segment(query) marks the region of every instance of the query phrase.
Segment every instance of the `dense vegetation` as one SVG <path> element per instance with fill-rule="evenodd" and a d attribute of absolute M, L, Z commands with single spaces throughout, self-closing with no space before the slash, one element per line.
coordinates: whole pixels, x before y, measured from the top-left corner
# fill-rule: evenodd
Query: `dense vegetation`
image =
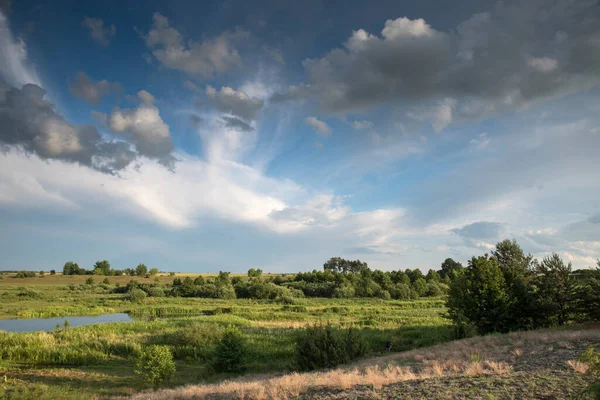
<path fill-rule="evenodd" d="M 193 381 L 212 381 L 247 371 L 262 372 L 333 367 L 368 355 L 411 349 L 482 333 L 511 331 L 600 320 L 600 278 L 598 270 L 574 271 L 556 255 L 538 261 L 525 254 L 515 242 L 505 241 L 499 243 L 491 254 L 472 258 L 466 267 L 451 259 L 444 260 L 439 270 L 430 270 L 425 274 L 418 270 L 386 271 L 371 270 L 365 262 L 332 258 L 325 263 L 321 271 L 277 275 L 265 274 L 259 269 L 250 269 L 246 275 L 232 275 L 226 271 L 211 275 L 188 275 L 160 274 L 142 264 L 133 269 L 113 270 L 107 261 L 99 261 L 88 271 L 71 262 L 65 263 L 63 275 L 15 274 L 0 283 L 0 318 L 15 317 L 27 318 L 127 312 L 139 321 L 72 328 L 67 321 L 48 332 L 26 333 L 0 333 L 0 374 L 10 385 L 0 387 L 0 396 L 19 398 L 23 397 L 78 398 L 83 391 L 104 395 L 124 394 L 152 385 L 178 385 Z M 70 376 L 68 381 L 51 379 L 59 371 Z"/>
<path fill-rule="evenodd" d="M 472 324 L 480 334 L 560 326 L 574 322 L 600 321 L 600 269 L 595 269 L 573 273 L 571 264 L 565 264 L 558 254 L 554 254 L 539 261 L 524 253 L 516 241 L 505 240 L 497 244 L 491 255 L 486 254 L 482 256 L 472 258 L 465 269 L 457 274 L 451 283 L 447 304 L 449 314 L 456 324 Z"/>

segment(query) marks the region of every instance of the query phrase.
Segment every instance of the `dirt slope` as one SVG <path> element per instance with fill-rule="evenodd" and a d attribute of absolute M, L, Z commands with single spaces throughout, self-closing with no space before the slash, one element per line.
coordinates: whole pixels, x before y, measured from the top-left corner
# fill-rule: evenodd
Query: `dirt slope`
<path fill-rule="evenodd" d="M 581 329 L 532 331 L 472 338 L 431 347 L 364 360 L 350 366 L 333 370 L 299 374 L 295 373 L 277 376 L 249 376 L 212 385 L 194 385 L 178 388 L 137 394 L 132 398 L 157 400 L 176 399 L 226 398 L 246 399 L 288 399 L 293 398 L 316 399 L 374 399 L 393 398 L 416 399 L 559 399 L 572 398 L 584 388 L 583 366 L 576 362 L 578 355 L 589 345 L 600 347 L 600 325 L 591 325 Z"/>

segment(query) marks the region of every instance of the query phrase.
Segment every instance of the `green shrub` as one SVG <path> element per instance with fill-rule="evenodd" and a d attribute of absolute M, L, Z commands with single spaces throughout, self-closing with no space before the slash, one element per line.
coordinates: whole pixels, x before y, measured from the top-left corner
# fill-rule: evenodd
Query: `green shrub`
<path fill-rule="evenodd" d="M 147 294 L 151 297 L 165 297 L 165 293 L 163 289 L 159 287 L 151 287 L 150 289 L 149 287 Z"/>
<path fill-rule="evenodd" d="M 94 283 L 94 279 L 91 277 L 90 277 L 86 279 L 85 284 L 88 285 L 93 285 Z"/>
<path fill-rule="evenodd" d="M 145 300 L 147 296 L 146 292 L 142 290 L 137 288 L 133 288 L 128 292 L 128 296 L 127 297 L 129 301 L 134 302 L 141 302 Z"/>
<path fill-rule="evenodd" d="M 28 271 L 22 270 L 24 271 L 19 271 L 15 276 L 15 278 L 28 278 L 35 277 L 36 275 L 36 273 L 32 271 Z"/>
<path fill-rule="evenodd" d="M 225 331 L 218 343 L 214 354 L 213 367 L 216 372 L 222 372 L 237 373 L 242 372 L 246 369 L 247 347 L 246 340 L 240 330 L 230 325 Z"/>
<path fill-rule="evenodd" d="M 295 365 L 297 369 L 305 371 L 326 368 L 332 368 L 363 357 L 367 351 L 367 344 L 354 328 L 350 328 L 344 331 L 334 328 L 331 324 L 321 325 L 315 325 L 306 328 L 300 333 L 296 339 L 295 348 Z"/>
<path fill-rule="evenodd" d="M 20 297 L 34 298 L 38 298 L 40 297 L 40 293 L 34 290 L 30 289 L 26 289 L 19 291 L 20 292 L 16 295 Z"/>
<path fill-rule="evenodd" d="M 594 346 L 590 346 L 579 356 L 579 361 L 584 363 L 588 365 L 588 369 L 586 373 L 591 380 L 591 382 L 584 391 L 592 398 L 598 400 L 600 400 L 600 353 L 596 352 Z"/>
<path fill-rule="evenodd" d="M 102 282 L 103 284 L 108 285 L 110 284 L 110 282 L 108 278 L 109 277 L 105 277 L 103 281 Z"/>
<path fill-rule="evenodd" d="M 156 387 L 173 376 L 177 370 L 171 352 L 167 346 L 156 345 L 152 345 L 142 350 L 137 360 L 135 373 L 142 376 L 144 380 Z"/>

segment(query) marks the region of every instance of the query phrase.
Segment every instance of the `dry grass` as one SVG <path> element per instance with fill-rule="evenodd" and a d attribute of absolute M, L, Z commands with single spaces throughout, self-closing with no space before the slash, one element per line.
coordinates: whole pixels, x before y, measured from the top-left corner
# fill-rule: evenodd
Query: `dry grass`
<path fill-rule="evenodd" d="M 478 337 L 376 358 L 366 359 L 347 367 L 333 370 L 307 373 L 294 373 L 281 376 L 248 376 L 211 385 L 192 385 L 180 388 L 163 390 L 155 392 L 144 392 L 134 396 L 133 399 L 165 400 L 170 399 L 200 399 L 209 397 L 247 399 L 286 399 L 295 398 L 308 391 L 321 389 L 334 390 L 346 390 L 356 387 L 366 386 L 377 390 L 385 386 L 402 382 L 444 377 L 491 375 L 495 376 L 513 373 L 515 363 L 527 361 L 522 349 L 527 349 L 527 353 L 547 351 L 552 348 L 564 349 L 574 348 L 573 343 L 580 341 L 600 342 L 600 330 L 595 326 L 588 329 L 577 330 L 552 330 L 510 333 L 506 335 Z M 567 361 L 568 366 L 579 373 L 584 372 L 584 366 L 576 361 Z"/>
<path fill-rule="evenodd" d="M 589 365 L 575 360 L 567 360 L 567 365 L 572 368 L 575 372 L 582 374 L 584 374 L 588 371 L 589 367 Z"/>

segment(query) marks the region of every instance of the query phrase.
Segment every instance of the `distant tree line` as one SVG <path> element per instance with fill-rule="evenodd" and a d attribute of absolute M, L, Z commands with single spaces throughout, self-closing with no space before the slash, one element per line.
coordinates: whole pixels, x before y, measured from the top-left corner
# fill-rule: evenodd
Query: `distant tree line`
<path fill-rule="evenodd" d="M 480 334 L 495 332 L 504 332 L 565 325 L 574 322 L 600 321 L 600 268 L 588 270 L 572 271 L 571 263 L 566 264 L 557 253 L 538 261 L 523 251 L 516 241 L 505 240 L 498 243 L 490 255 L 474 257 L 468 262 L 468 266 L 456 274 L 455 278 L 451 280 L 449 295 L 447 299 L 448 314 L 453 319 L 457 326 L 463 329 L 470 326 Z"/>
<path fill-rule="evenodd" d="M 359 260 L 346 260 L 335 256 L 325 263 L 322 271 L 303 272 L 293 275 L 280 275 L 264 277 L 261 269 L 250 268 L 246 277 L 237 276 L 231 277 L 229 272 L 220 271 L 215 278 L 195 277 L 175 278 L 170 285 L 158 283 L 140 283 L 132 280 L 127 286 L 115 289 L 119 292 L 134 292 L 136 300 L 144 297 L 138 290 L 144 291 L 146 296 L 158 297 L 163 296 L 214 298 L 231 299 L 240 298 L 291 301 L 295 298 L 309 297 L 352 298 L 356 297 L 406 300 L 429 296 L 434 297 L 448 294 L 450 284 L 463 268 L 461 264 L 451 259 L 444 261 L 440 270 L 430 270 L 424 275 L 420 270 L 390 271 L 371 270 L 366 263 Z"/>
<path fill-rule="evenodd" d="M 144 277 L 147 276 L 156 276 L 159 272 L 157 268 L 148 269 L 146 265 L 140 264 L 135 268 L 129 268 L 122 270 L 112 269 L 110 263 L 106 260 L 96 262 L 91 270 L 87 270 L 81 267 L 76 263 L 71 261 L 65 262 L 63 269 L 63 275 L 89 275 L 112 276 L 120 276 L 124 275 Z"/>

